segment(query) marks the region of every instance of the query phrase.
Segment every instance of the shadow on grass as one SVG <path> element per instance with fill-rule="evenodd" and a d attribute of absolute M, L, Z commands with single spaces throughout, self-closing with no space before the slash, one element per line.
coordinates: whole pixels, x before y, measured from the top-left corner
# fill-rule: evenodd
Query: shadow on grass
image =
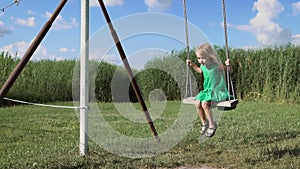
<path fill-rule="evenodd" d="M 300 149 L 298 145 L 293 147 L 278 147 L 278 145 L 276 145 L 268 147 L 265 151 L 265 155 L 272 159 L 278 159 L 282 158 L 287 155 L 288 156 L 299 156 L 300 154 Z"/>
<path fill-rule="evenodd" d="M 280 132 L 267 132 L 261 133 L 261 132 L 256 134 L 255 138 L 259 138 L 261 139 L 256 139 L 256 144 L 269 144 L 283 141 L 291 139 L 293 139 L 297 138 L 300 134 L 300 132 L 293 131 L 284 131 Z"/>

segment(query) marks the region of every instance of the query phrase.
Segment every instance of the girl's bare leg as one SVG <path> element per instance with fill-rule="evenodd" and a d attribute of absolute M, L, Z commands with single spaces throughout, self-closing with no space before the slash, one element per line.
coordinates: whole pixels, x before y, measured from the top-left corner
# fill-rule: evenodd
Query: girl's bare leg
<path fill-rule="evenodd" d="M 197 99 L 195 104 L 196 110 L 199 115 L 202 125 L 205 125 L 206 123 L 206 118 L 205 113 L 200 101 L 198 100 Z"/>
<path fill-rule="evenodd" d="M 215 126 L 215 125 L 212 113 L 210 106 L 210 103 L 208 102 L 202 102 L 201 106 L 203 109 L 207 118 L 208 118 L 209 124 L 209 128 L 214 128 Z"/>

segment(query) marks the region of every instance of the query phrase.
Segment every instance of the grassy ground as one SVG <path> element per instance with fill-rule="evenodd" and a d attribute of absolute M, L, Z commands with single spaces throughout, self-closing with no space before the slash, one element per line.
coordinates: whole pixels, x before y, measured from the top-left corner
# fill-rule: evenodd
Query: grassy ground
<path fill-rule="evenodd" d="M 174 168 L 182 166 L 192 167 L 193 166 L 208 166 L 218 168 L 298 168 L 300 164 L 300 105 L 290 105 L 270 103 L 266 103 L 240 102 L 236 110 L 224 112 L 219 123 L 219 127 L 214 137 L 204 142 L 200 143 L 198 134 L 200 126 L 199 119 L 195 120 L 191 130 L 185 138 L 178 144 L 168 151 L 156 156 L 141 158 L 129 158 L 123 157 L 110 153 L 99 146 L 91 139 L 89 142 L 89 155 L 84 157 L 79 156 L 79 121 L 77 115 L 73 110 L 67 109 L 48 108 L 29 106 L 17 106 L 4 108 L 0 108 L 0 168 L 66 168 L 66 169 L 77 168 Z M 101 110 L 105 118 L 113 128 L 124 134 L 144 137 L 150 135 L 149 129 L 147 124 L 131 123 L 119 114 L 112 104 L 101 104 Z M 154 121 L 155 127 L 158 129 L 159 133 L 171 126 L 178 114 L 175 111 L 179 104 L 178 102 L 170 102 L 162 116 Z M 57 103 L 60 104 L 67 104 L 71 105 L 73 103 Z M 135 129 L 133 133 L 127 131 Z M 194 111 L 188 113 L 197 113 Z M 140 107 L 137 103 L 136 107 Z"/>

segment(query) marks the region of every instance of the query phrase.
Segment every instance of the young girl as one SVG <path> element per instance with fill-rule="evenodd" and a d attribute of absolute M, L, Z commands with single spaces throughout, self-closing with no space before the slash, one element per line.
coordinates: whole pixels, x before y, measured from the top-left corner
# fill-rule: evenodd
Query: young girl
<path fill-rule="evenodd" d="M 202 123 L 202 127 L 200 133 L 202 135 L 205 133 L 207 137 L 212 137 L 217 129 L 217 125 L 214 121 L 211 109 L 211 105 L 216 102 L 225 101 L 228 97 L 228 92 L 224 72 L 224 65 L 219 60 L 216 55 L 212 46 L 206 43 L 198 47 L 195 52 L 197 57 L 197 61 L 202 65 L 199 67 L 190 60 L 187 60 L 187 65 L 191 66 L 196 71 L 202 74 L 204 78 L 203 89 L 195 98 L 196 102 L 195 104 L 196 110 L 200 117 Z M 229 60 L 226 60 L 225 64 L 229 66 L 230 65 Z"/>

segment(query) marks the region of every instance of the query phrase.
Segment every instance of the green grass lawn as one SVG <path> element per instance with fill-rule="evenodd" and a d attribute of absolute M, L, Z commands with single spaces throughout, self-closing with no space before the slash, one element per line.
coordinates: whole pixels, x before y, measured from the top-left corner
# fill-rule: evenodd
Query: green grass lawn
<path fill-rule="evenodd" d="M 203 142 L 199 142 L 199 134 L 200 123 L 198 118 L 191 122 L 192 128 L 185 137 L 176 145 L 167 151 L 155 156 L 140 158 L 130 158 L 117 155 L 111 153 L 102 148 L 92 139 L 89 140 L 89 155 L 84 157 L 79 155 L 79 126 L 78 113 L 71 109 L 63 109 L 27 106 L 17 106 L 0 108 L 0 168 L 89 168 L 174 168 L 182 166 L 210 166 L 216 168 L 294 168 L 299 168 L 300 164 L 300 105 L 292 105 L 269 103 L 241 102 L 235 110 L 223 112 L 218 125 L 219 126 L 215 136 Z M 105 119 L 115 130 L 124 135 L 135 137 L 152 137 L 147 123 L 131 122 L 118 113 L 113 104 L 109 103 L 100 103 L 99 107 Z M 169 102 L 164 112 L 159 117 L 155 118 L 154 123 L 159 134 L 171 127 L 176 120 L 178 113 L 179 102 Z M 189 105 L 192 114 L 197 116 L 193 106 Z M 56 103 L 60 104 L 72 105 L 72 103 Z M 139 109 L 139 104 L 133 105 Z"/>

